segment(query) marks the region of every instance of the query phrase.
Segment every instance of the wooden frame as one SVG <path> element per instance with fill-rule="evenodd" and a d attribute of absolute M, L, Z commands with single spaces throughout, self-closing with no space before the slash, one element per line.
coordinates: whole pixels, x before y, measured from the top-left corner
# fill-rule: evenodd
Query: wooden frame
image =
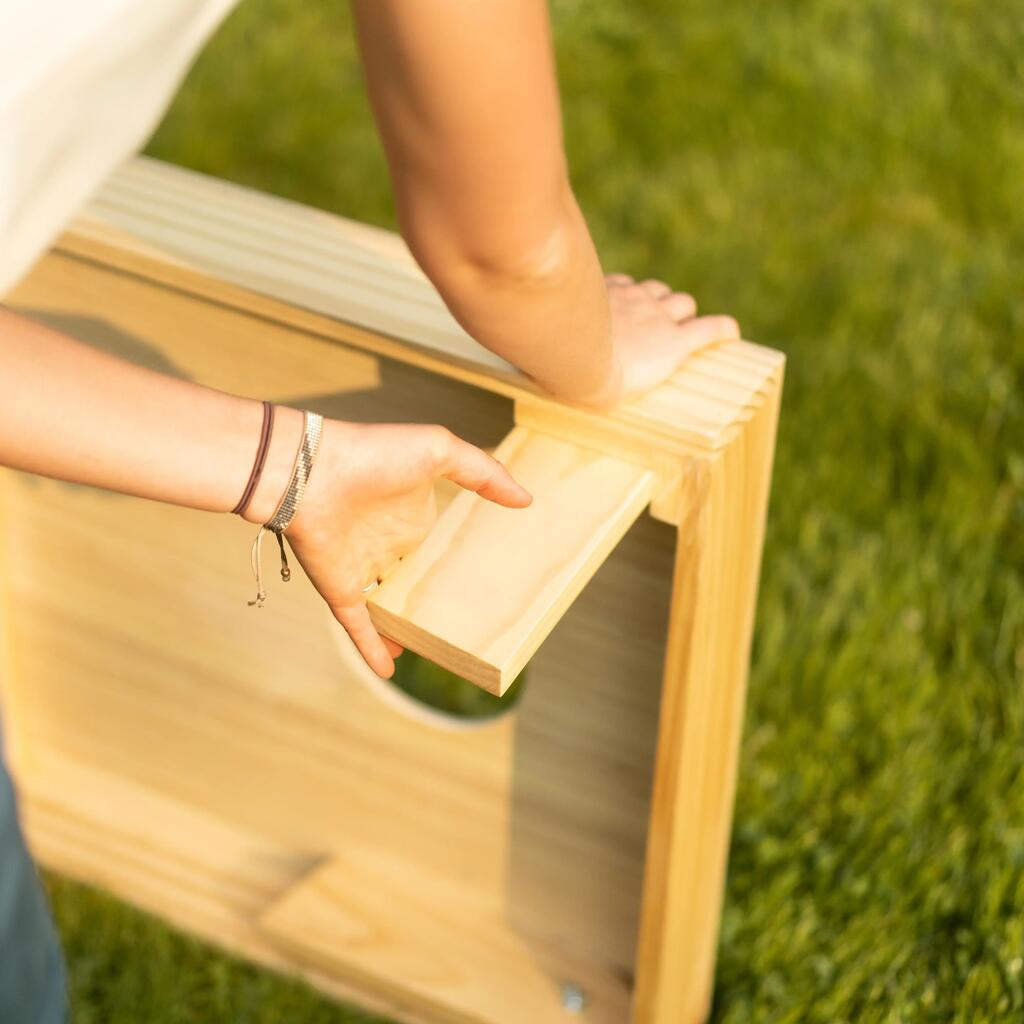
<path fill-rule="evenodd" d="M 45 864 L 100 885 L 223 945 L 410 1022 L 549 1023 L 573 1014 L 598 1024 L 690 1024 L 709 1008 L 758 575 L 783 368 L 782 355 L 746 342 L 725 343 L 687 362 L 665 386 L 603 417 L 557 403 L 463 335 L 394 235 L 142 159 L 124 168 L 7 302 L 128 357 L 211 385 L 349 418 L 440 420 L 478 444 L 497 445 L 538 497 L 525 526 L 489 517 L 471 495 L 451 500 L 425 546 L 380 588 L 371 611 L 382 629 L 499 693 L 532 655 L 526 691 L 513 713 L 472 727 L 419 708 L 368 673 L 302 574 L 258 613 L 248 607 L 246 524 L 7 471 L 0 474 L 0 667 L 9 753 L 21 790 L 29 839 Z M 481 590 L 481 561 L 501 587 Z"/>

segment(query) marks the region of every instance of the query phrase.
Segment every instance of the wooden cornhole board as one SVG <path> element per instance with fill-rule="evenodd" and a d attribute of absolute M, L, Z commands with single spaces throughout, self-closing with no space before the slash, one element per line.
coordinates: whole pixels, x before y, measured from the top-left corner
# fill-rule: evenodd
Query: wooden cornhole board
<path fill-rule="evenodd" d="M 43 863 L 114 892 L 248 958 L 304 975 L 324 990 L 411 1022 L 677 1024 L 702 1020 L 709 1006 L 783 356 L 746 342 L 725 343 L 690 360 L 661 389 L 601 416 L 554 402 L 463 334 L 395 236 L 149 160 L 122 169 L 7 303 L 95 344 L 152 367 L 221 388 L 349 419 L 440 422 L 480 445 L 494 446 L 536 497 L 529 511 L 502 511 L 461 493 L 448 504 L 429 539 L 374 594 L 372 613 L 382 630 L 497 693 L 530 661 L 524 697 L 510 714 L 473 725 L 419 707 L 366 670 L 300 570 L 288 587 L 272 583 L 266 607 L 250 609 L 249 524 L 18 473 L 1 473 L 0 612 L 4 724 L 30 841 Z"/>

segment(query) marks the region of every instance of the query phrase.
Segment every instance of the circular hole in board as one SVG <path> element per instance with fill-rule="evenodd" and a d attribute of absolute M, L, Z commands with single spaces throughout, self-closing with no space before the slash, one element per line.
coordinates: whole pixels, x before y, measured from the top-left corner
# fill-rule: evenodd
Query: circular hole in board
<path fill-rule="evenodd" d="M 498 697 L 408 649 L 395 662 L 395 672 L 392 678 L 382 682 L 393 687 L 406 699 L 439 714 L 468 723 L 485 721 L 508 713 L 520 699 L 524 688 L 527 669 L 521 671 L 504 695 Z"/>

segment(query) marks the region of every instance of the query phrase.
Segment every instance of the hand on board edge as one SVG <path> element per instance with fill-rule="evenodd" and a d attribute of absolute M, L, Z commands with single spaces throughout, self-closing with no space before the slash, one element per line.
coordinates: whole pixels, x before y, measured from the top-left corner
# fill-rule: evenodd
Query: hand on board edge
<path fill-rule="evenodd" d="M 436 519 L 435 482 L 444 477 L 492 502 L 511 508 L 524 508 L 533 499 L 498 460 L 440 426 L 411 424 L 361 424 L 325 419 L 320 452 L 298 511 L 285 534 L 304 571 L 374 672 L 387 679 L 394 673 L 394 659 L 404 650 L 397 643 L 378 634 L 370 619 L 363 588 L 389 570 L 396 561 L 419 546 Z"/>
<path fill-rule="evenodd" d="M 683 361 L 695 353 L 719 342 L 738 339 L 741 333 L 735 319 L 726 315 L 697 316 L 697 305 L 691 294 L 675 291 L 663 281 L 650 279 L 637 282 L 629 275 L 618 273 L 605 274 L 610 312 L 612 342 L 616 363 L 616 373 L 599 394 L 582 403 L 601 409 L 607 409 L 626 399 L 645 392 L 666 381 Z"/>

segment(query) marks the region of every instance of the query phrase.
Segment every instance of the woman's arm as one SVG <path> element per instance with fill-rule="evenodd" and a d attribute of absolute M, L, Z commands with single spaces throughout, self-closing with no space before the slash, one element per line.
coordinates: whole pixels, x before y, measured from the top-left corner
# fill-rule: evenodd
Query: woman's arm
<path fill-rule="evenodd" d="M 0 307 L 0 465 L 141 497 L 213 512 L 227 512 L 235 507 L 252 469 L 262 421 L 262 403 L 181 380 L 115 357 Z M 361 588 L 420 543 L 434 519 L 433 483 L 445 476 L 489 499 L 515 508 L 528 504 L 531 499 L 495 459 L 440 427 L 425 425 L 361 425 L 325 419 L 320 452 L 303 499 L 286 535 L 302 566 L 375 672 L 390 676 L 399 646 L 382 641 L 370 622 Z M 250 523 L 269 520 L 288 483 L 303 424 L 302 409 L 277 406 L 271 443 L 262 476 L 244 516 Z M 240 572 L 248 572 L 247 551 L 239 560 Z"/>
<path fill-rule="evenodd" d="M 370 95 L 389 163 L 402 235 L 458 320 L 482 344 L 520 367 L 548 388 L 568 397 L 588 398 L 614 382 L 616 370 L 602 269 L 569 184 L 562 144 L 561 121 L 545 3 L 540 0 L 354 0 L 354 11 Z"/>
<path fill-rule="evenodd" d="M 251 469 L 262 418 L 261 403 L 197 385 L 130 363 L 0 307 L 0 465 L 142 497 L 213 512 L 229 512 L 238 501 Z M 250 508 L 265 512 L 272 495 L 283 492 L 302 429 L 302 413 L 296 409 L 282 409 L 277 420 L 264 474 Z"/>
<path fill-rule="evenodd" d="M 352 0 L 371 101 L 388 159 L 403 236 L 453 313 L 470 334 L 560 396 L 594 405 L 609 405 L 625 394 L 658 384 L 695 347 L 737 333 L 734 321 L 724 317 L 695 319 L 693 298 L 656 281 L 637 284 L 617 274 L 607 282 L 568 178 L 547 6 L 544 0 Z"/>

